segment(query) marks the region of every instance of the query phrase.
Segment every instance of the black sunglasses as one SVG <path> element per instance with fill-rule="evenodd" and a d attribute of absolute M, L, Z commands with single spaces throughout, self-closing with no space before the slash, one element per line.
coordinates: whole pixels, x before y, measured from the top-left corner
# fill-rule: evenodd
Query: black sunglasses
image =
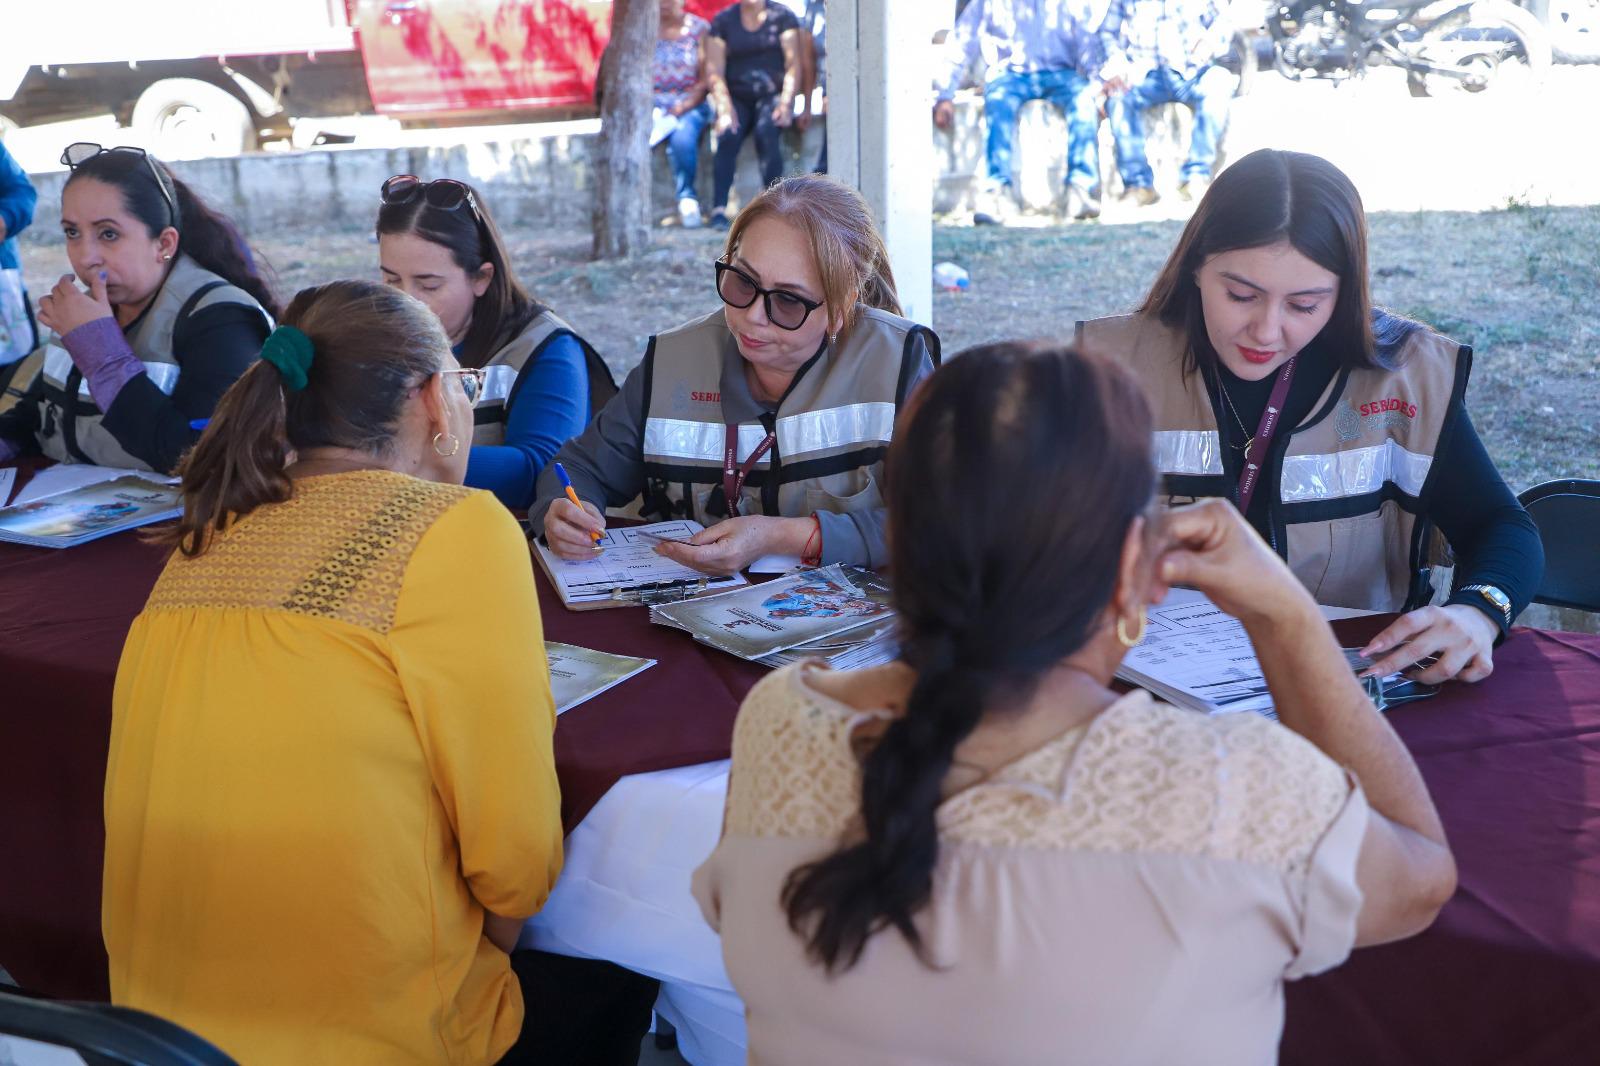
<path fill-rule="evenodd" d="M 799 330 L 811 313 L 822 306 L 822 302 L 812 301 L 786 290 L 762 288 L 746 273 L 721 258 L 714 263 L 718 293 L 723 302 L 738 309 L 749 308 L 758 297 L 762 297 L 767 318 L 773 324 L 787 331 Z"/>
<path fill-rule="evenodd" d="M 147 166 L 169 208 L 171 222 L 176 226 L 178 213 L 175 197 L 154 159 L 142 148 L 134 146 L 114 146 L 109 148 L 93 142 L 76 142 L 64 148 L 59 161 L 72 171 L 102 154 L 126 153 L 141 159 Z"/>
<path fill-rule="evenodd" d="M 482 215 L 471 189 L 461 181 L 445 178 L 425 182 L 415 175 L 403 174 L 393 176 L 384 182 L 380 190 L 381 200 L 387 204 L 402 204 L 410 202 L 421 196 L 427 205 L 443 210 L 456 210 L 466 204 L 476 221 L 482 223 Z"/>

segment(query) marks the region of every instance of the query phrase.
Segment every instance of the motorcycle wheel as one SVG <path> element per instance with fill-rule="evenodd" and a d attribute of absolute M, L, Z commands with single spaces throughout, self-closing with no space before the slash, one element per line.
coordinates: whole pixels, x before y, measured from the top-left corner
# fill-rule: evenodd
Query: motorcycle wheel
<path fill-rule="evenodd" d="M 1600 0 L 1527 0 L 1525 5 L 1546 28 L 1550 35 L 1554 54 L 1557 61 L 1576 64 L 1600 63 Z"/>
<path fill-rule="evenodd" d="M 1416 74 L 1408 75 L 1408 89 L 1412 96 L 1427 96 L 1449 89 L 1470 92 L 1481 92 L 1504 80 L 1503 63 L 1510 62 L 1526 67 L 1526 82 L 1536 85 L 1544 79 L 1553 61 L 1550 35 L 1532 14 L 1507 0 L 1478 0 L 1470 6 L 1466 25 L 1453 28 L 1435 39 L 1443 43 L 1486 40 L 1509 41 L 1513 47 L 1509 54 L 1495 55 L 1493 50 L 1467 53 L 1458 63 L 1478 76 L 1474 80 L 1465 81 L 1439 76 L 1430 78 Z"/>

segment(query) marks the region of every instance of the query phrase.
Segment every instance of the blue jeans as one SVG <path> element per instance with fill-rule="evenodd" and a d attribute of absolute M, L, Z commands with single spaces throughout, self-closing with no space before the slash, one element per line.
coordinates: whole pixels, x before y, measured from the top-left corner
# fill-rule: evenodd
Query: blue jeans
<path fill-rule="evenodd" d="M 1068 182 L 1092 191 L 1100 185 L 1097 133 L 1099 119 L 1097 102 L 1086 78 L 1072 68 L 1023 73 L 1009 72 L 990 80 L 985 87 L 985 114 L 987 125 L 986 158 L 989 182 L 995 186 L 1011 184 L 1013 180 L 1013 150 L 1017 115 L 1024 102 L 1035 99 L 1043 99 L 1060 107 L 1066 118 L 1068 133 Z"/>
<path fill-rule="evenodd" d="M 1210 177 L 1221 137 L 1227 123 L 1229 105 L 1239 82 L 1237 76 L 1221 66 L 1209 65 L 1186 81 L 1170 68 L 1152 71 L 1144 80 L 1110 99 L 1108 113 L 1116 146 L 1119 172 L 1126 187 L 1152 186 L 1155 180 L 1146 154 L 1142 115 L 1147 108 L 1163 103 L 1176 102 L 1189 107 L 1195 113 L 1188 155 L 1182 167 L 1182 181 Z"/>
<path fill-rule="evenodd" d="M 676 127 L 668 137 L 668 152 L 674 175 L 677 199 L 697 199 L 695 184 L 698 161 L 698 148 L 702 133 L 713 117 L 713 109 L 709 101 L 703 101 L 700 105 L 680 116 Z"/>

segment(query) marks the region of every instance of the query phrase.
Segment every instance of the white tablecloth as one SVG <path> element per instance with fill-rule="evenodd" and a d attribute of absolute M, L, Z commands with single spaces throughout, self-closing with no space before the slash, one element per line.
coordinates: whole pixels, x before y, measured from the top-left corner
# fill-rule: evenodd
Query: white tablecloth
<path fill-rule="evenodd" d="M 614 785 L 568 837 L 565 868 L 545 907 L 525 927 L 520 946 L 610 960 L 663 981 L 657 1011 L 678 1028 L 680 1053 L 695 1066 L 743 1066 L 746 1040 L 743 1008 L 725 973 L 718 936 L 706 923 L 689 890 L 692 872 L 715 848 L 720 832 L 729 766 L 727 760 L 622 778 Z"/>

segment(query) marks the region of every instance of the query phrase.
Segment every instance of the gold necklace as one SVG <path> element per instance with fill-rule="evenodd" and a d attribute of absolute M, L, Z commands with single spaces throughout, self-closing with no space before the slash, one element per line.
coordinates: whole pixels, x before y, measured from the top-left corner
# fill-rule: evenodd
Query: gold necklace
<path fill-rule="evenodd" d="M 1254 442 L 1254 435 L 1250 434 L 1232 401 L 1223 381 L 1219 374 L 1218 379 L 1219 390 L 1222 394 L 1228 407 L 1240 429 L 1242 434 L 1246 439 L 1241 450 L 1247 456 Z"/>

